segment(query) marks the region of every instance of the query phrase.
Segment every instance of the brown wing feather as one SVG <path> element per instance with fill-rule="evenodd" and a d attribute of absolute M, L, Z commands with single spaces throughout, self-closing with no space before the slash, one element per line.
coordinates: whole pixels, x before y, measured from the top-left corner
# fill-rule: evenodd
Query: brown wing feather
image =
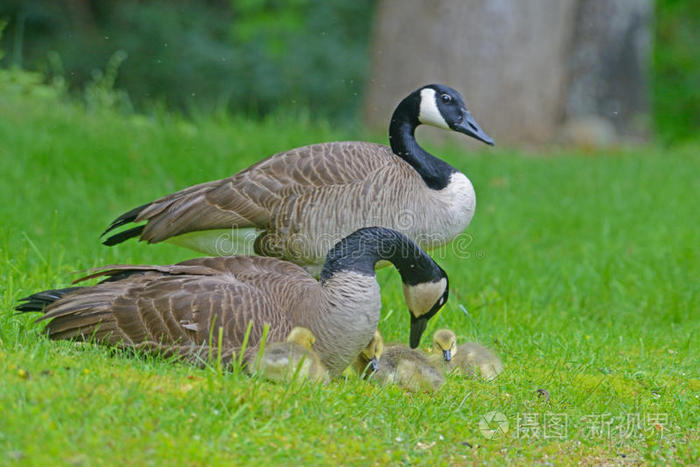
<path fill-rule="evenodd" d="M 47 328 L 51 337 L 57 339 L 78 338 L 87 339 L 92 338 L 102 343 L 162 351 L 167 354 L 185 355 L 184 349 L 190 348 L 194 354 L 207 347 L 212 336 L 215 345 L 221 327 L 224 347 L 230 354 L 241 346 L 249 323 L 253 323 L 249 342 L 251 347 L 256 347 L 262 337 L 264 325 L 270 323 L 269 339 L 282 341 L 294 325 L 299 312 L 298 305 L 308 299 L 310 291 L 318 289 L 318 283 L 297 266 L 271 258 L 253 257 L 219 257 L 215 258 L 200 258 L 169 266 L 109 266 L 90 276 L 123 277 L 119 280 L 105 281 L 92 287 L 81 288 L 67 294 L 47 307 L 41 320 L 50 320 Z M 120 276 L 127 272 L 132 275 Z"/>
<path fill-rule="evenodd" d="M 237 276 L 244 275 L 263 275 L 268 277 L 277 276 L 277 279 L 283 279 L 287 276 L 297 276 L 297 280 L 304 281 L 310 284 L 315 284 L 314 280 L 300 267 L 292 263 L 273 258 L 252 256 L 216 256 L 212 257 L 199 257 L 171 265 L 108 265 L 94 269 L 87 275 L 75 280 L 74 284 L 90 279 L 104 277 L 110 278 L 148 272 L 157 272 L 166 275 L 213 275 L 225 273 Z"/>
<path fill-rule="evenodd" d="M 388 147 L 372 143 L 358 142 L 338 142 L 311 145 L 276 154 L 228 178 L 191 187 L 164 197 L 145 206 L 133 218 L 133 222 L 148 221 L 139 238 L 153 244 L 171 237 L 193 231 L 229 228 L 255 227 L 264 229 L 274 222 L 276 208 L 281 201 L 296 193 L 303 193 L 315 187 L 353 183 L 363 180 L 370 172 L 398 160 Z"/>

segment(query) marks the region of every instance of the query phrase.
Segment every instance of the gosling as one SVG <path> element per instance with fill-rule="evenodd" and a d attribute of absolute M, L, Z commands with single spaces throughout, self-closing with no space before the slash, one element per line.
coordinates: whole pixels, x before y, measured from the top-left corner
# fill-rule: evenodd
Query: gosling
<path fill-rule="evenodd" d="M 300 380 L 307 379 L 317 382 L 326 383 L 329 379 L 328 373 L 319 356 L 312 347 L 315 342 L 315 337 L 309 329 L 302 327 L 294 327 L 290 332 L 285 342 L 273 343 L 265 347 L 264 352 L 259 357 L 257 353 L 251 353 L 246 360 L 246 367 L 249 372 L 255 371 L 263 377 L 271 381 L 280 383 L 292 381 L 296 378 Z"/>
<path fill-rule="evenodd" d="M 351 366 L 358 375 L 361 378 L 365 379 L 377 372 L 379 367 L 378 362 L 383 352 L 383 339 L 379 331 L 376 330 L 371 340 L 358 356 L 356 357 Z"/>
<path fill-rule="evenodd" d="M 478 368 L 482 378 L 488 381 L 492 380 L 498 376 L 503 370 L 503 365 L 499 357 L 485 347 L 477 343 L 470 342 L 457 346 L 457 340 L 456 335 L 451 329 L 440 329 L 433 334 L 433 350 L 435 353 L 432 357 L 434 361 L 441 361 L 445 367 L 447 372 L 451 372 L 462 373 L 468 375 L 474 374 L 474 370 Z"/>
<path fill-rule="evenodd" d="M 382 385 L 394 384 L 412 392 L 434 392 L 440 389 L 444 383 L 444 377 L 441 371 L 429 361 L 425 354 L 401 344 L 383 345 L 383 339 L 379 331 L 375 331 L 374 336 L 367 346 L 354 362 L 353 367 L 361 377 L 367 375 Z"/>

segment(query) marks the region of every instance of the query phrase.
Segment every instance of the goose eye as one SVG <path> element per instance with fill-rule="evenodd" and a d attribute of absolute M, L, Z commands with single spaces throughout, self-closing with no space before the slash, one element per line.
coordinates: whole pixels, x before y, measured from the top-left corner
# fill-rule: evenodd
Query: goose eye
<path fill-rule="evenodd" d="M 441 98 L 444 103 L 449 103 L 452 101 L 452 97 L 448 94 L 443 94 L 442 93 Z"/>

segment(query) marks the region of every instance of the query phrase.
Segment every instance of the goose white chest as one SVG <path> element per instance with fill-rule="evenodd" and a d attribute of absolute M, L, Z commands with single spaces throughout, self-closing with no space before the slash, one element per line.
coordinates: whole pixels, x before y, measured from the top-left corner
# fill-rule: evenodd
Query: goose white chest
<path fill-rule="evenodd" d="M 331 375 L 338 375 L 344 370 L 369 342 L 378 325 L 381 307 L 380 289 L 375 277 L 343 270 L 327 280 L 324 289 L 322 312 L 303 324 L 311 329 L 316 338 L 315 349 Z"/>
<path fill-rule="evenodd" d="M 476 198 L 473 186 L 469 179 L 462 172 L 453 172 L 446 187 L 440 190 L 430 190 L 429 201 L 426 205 L 426 219 L 434 219 L 435 223 L 431 228 L 433 232 L 432 241 L 423 246 L 430 248 L 439 246 L 452 240 L 465 230 L 473 218 L 476 204 Z"/>

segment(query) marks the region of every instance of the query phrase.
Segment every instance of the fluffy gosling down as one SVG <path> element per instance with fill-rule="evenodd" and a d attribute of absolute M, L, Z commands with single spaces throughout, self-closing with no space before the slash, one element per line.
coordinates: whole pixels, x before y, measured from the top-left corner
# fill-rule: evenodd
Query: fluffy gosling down
<path fill-rule="evenodd" d="M 457 346 L 457 340 L 456 335 L 452 330 L 446 329 L 440 329 L 434 333 L 433 340 L 434 359 L 442 361 L 448 371 L 460 372 L 466 374 L 473 374 L 474 370 L 478 368 L 482 378 L 488 381 L 497 377 L 503 370 L 503 365 L 499 357 L 485 347 L 477 343 L 467 343 Z"/>
<path fill-rule="evenodd" d="M 266 379 L 276 382 L 291 382 L 295 377 L 301 380 L 305 379 L 325 383 L 329 378 L 328 373 L 319 356 L 312 347 L 315 342 L 315 337 L 309 329 L 302 327 L 294 327 L 290 332 L 285 342 L 271 343 L 259 357 L 256 352 L 248 356 L 246 366 L 250 372 L 256 372 Z"/>
<path fill-rule="evenodd" d="M 378 370 L 378 362 L 383 352 L 383 339 L 379 331 L 376 330 L 371 340 L 358 356 L 355 359 L 352 364 L 352 368 L 362 379 L 370 376 Z"/>
<path fill-rule="evenodd" d="M 384 346 L 381 334 L 377 330 L 372 339 L 353 363 L 353 367 L 360 376 L 367 376 L 383 385 L 394 384 L 412 392 L 436 392 L 444 383 L 444 377 L 441 371 L 434 365 L 430 361 L 424 353 L 400 344 L 393 344 Z"/>

